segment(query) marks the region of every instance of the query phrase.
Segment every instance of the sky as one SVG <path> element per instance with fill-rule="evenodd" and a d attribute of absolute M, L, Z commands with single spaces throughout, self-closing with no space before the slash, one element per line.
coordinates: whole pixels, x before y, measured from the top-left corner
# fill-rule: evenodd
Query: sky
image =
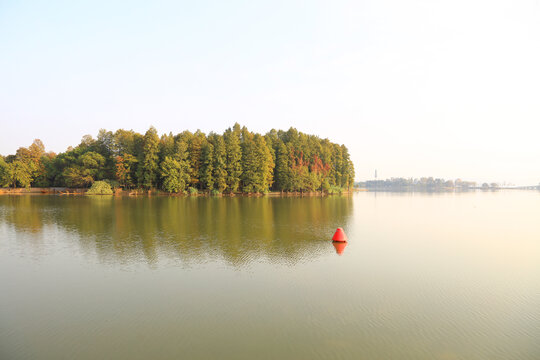
<path fill-rule="evenodd" d="M 293 128 L 348 146 L 354 162 L 357 180 L 372 179 L 377 168 L 378 178 L 428 176 L 526 185 L 540 182 L 540 1 L 455 0 L 287 1 L 5 1 L 0 1 L 0 155 L 13 154 L 19 146 L 29 146 L 36 137 L 43 141 L 48 151 L 61 152 L 71 145 L 77 145 L 84 134 L 96 136 L 99 130 L 131 129 L 143 133 L 152 125 L 161 133 L 198 130 L 221 132 L 237 122 L 255 132 Z"/>

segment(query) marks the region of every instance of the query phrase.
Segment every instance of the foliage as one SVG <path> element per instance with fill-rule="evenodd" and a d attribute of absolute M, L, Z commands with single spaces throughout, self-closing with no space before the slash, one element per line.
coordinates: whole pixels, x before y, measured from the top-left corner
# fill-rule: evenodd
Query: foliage
<path fill-rule="evenodd" d="M 21 160 L 15 160 L 14 162 L 8 163 L 3 168 L 2 173 L 2 185 L 5 186 L 15 187 L 18 186 L 26 188 L 30 186 L 32 179 L 32 169 L 30 165 Z"/>
<path fill-rule="evenodd" d="M 81 155 L 74 164 L 66 168 L 63 173 L 66 185 L 70 187 L 85 187 L 97 180 L 103 179 L 106 161 L 104 157 L 100 154 L 92 151 L 88 151 Z"/>
<path fill-rule="evenodd" d="M 143 150 L 140 156 L 140 160 L 141 165 L 139 173 L 139 185 L 147 189 L 151 188 L 155 185 L 157 177 L 158 163 L 159 139 L 157 131 L 154 127 L 151 127 L 145 134 L 143 138 Z"/>
<path fill-rule="evenodd" d="M 240 127 L 236 123 L 233 130 L 230 128 L 226 130 L 224 135 L 226 150 L 226 170 L 227 174 L 226 181 L 226 188 L 229 193 L 233 193 L 237 191 L 240 184 L 240 178 L 242 174 L 242 150 L 240 144 Z"/>
<path fill-rule="evenodd" d="M 115 165 L 116 169 L 115 176 L 118 182 L 125 188 L 130 188 L 134 186 L 133 177 L 134 179 L 134 170 L 133 172 L 134 165 L 138 162 L 135 156 L 134 156 L 125 152 L 122 156 L 118 155 L 115 158 Z"/>
<path fill-rule="evenodd" d="M 189 182 L 189 175 L 186 170 L 181 163 L 182 161 L 175 160 L 174 158 L 167 156 L 161 165 L 161 175 L 163 178 L 163 189 L 168 192 L 171 193 L 183 192 L 188 184 Z"/>
<path fill-rule="evenodd" d="M 43 143 L 37 138 L 28 148 L 20 147 L 15 154 L 7 156 L 0 161 L 0 186 L 54 186 L 87 187 L 100 180 L 114 179 L 116 186 L 131 189 L 136 187 L 145 189 L 158 188 L 168 192 L 201 191 L 212 194 L 244 192 L 253 193 L 265 193 L 271 190 L 284 191 L 328 191 L 332 189 L 351 187 L 354 179 L 354 169 L 347 148 L 316 136 L 304 134 L 293 128 L 286 131 L 272 130 L 264 135 L 251 132 L 237 123 L 222 134 L 184 131 L 176 135 L 171 133 L 158 136 L 157 130 L 151 127 L 143 134 L 121 129 L 114 132 L 101 129 L 95 139 L 86 134 L 76 147 L 70 147 L 61 154 L 46 153 Z"/>
<path fill-rule="evenodd" d="M 4 158 L 0 155 L 0 187 L 6 187 L 10 185 L 11 174 L 10 172 L 11 170 L 9 165 L 5 162 Z"/>
<path fill-rule="evenodd" d="M 329 186 L 327 190 L 328 194 L 341 194 L 343 192 L 343 188 L 333 185 L 331 186 Z"/>
<path fill-rule="evenodd" d="M 121 184 L 117 181 L 112 179 L 106 179 L 102 181 L 104 181 L 109 184 L 113 191 L 117 191 L 116 190 L 121 188 Z"/>
<path fill-rule="evenodd" d="M 205 189 L 211 190 L 214 186 L 214 178 L 213 169 L 214 163 L 213 165 L 214 148 L 212 144 L 207 142 L 202 147 L 201 159 L 200 178 L 201 186 Z"/>
<path fill-rule="evenodd" d="M 189 194 L 192 195 L 196 195 L 198 194 L 198 190 L 194 187 L 189 187 L 188 190 Z"/>
<path fill-rule="evenodd" d="M 113 189 L 112 191 L 111 187 L 108 182 L 104 181 L 95 181 L 90 188 L 86 193 L 88 195 L 109 195 L 113 194 Z"/>
<path fill-rule="evenodd" d="M 214 183 L 215 190 L 221 193 L 225 190 L 227 186 L 226 153 L 225 143 L 223 137 L 219 135 L 214 134 L 210 134 L 209 138 L 209 142 L 213 145 L 213 158 L 212 175 Z"/>

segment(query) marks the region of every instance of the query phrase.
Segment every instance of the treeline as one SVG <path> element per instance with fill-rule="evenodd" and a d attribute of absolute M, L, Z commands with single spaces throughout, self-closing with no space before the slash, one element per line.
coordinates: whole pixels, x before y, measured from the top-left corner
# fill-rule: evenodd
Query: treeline
<path fill-rule="evenodd" d="M 171 133 L 160 136 L 152 126 L 144 135 L 133 131 L 120 129 L 115 132 L 100 130 L 96 139 L 86 134 L 79 145 L 57 155 L 51 152 L 46 152 L 43 143 L 37 138 L 28 148 L 20 147 L 15 154 L 0 158 L 0 185 L 4 187 L 89 187 L 94 181 L 107 180 L 113 187 L 127 189 L 159 189 L 172 193 L 196 192 L 225 193 L 263 193 L 269 191 L 316 191 L 335 192 L 353 185 L 354 177 L 354 168 L 346 147 L 315 136 L 302 133 L 291 127 L 288 131 L 272 130 L 264 135 L 251 132 L 245 127 L 236 124 L 222 134 L 185 131 L 176 135 Z"/>
<path fill-rule="evenodd" d="M 452 180 L 446 180 L 441 178 L 425 177 L 421 178 L 392 178 L 384 180 L 372 180 L 357 184 L 358 186 L 370 189 L 429 189 L 427 190 L 436 189 L 466 189 L 476 187 L 476 182 L 468 181 L 464 181 L 460 179 Z"/>

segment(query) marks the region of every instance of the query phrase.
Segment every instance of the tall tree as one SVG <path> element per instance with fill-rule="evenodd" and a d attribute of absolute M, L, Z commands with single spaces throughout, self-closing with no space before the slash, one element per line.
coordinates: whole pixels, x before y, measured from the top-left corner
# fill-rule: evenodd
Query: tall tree
<path fill-rule="evenodd" d="M 191 171 L 190 175 L 191 179 L 191 184 L 193 187 L 197 187 L 201 188 L 200 181 L 200 170 L 202 162 L 202 148 L 206 141 L 206 135 L 199 130 L 197 130 L 189 140 L 188 143 L 189 163 Z"/>
<path fill-rule="evenodd" d="M 258 134 L 254 136 L 256 155 L 257 170 L 259 174 L 260 184 L 259 182 L 257 191 L 263 193 L 269 190 L 273 183 L 273 171 L 275 166 L 273 157 L 264 137 Z"/>
<path fill-rule="evenodd" d="M 224 137 L 227 157 L 226 160 L 226 168 L 227 176 L 226 181 L 227 187 L 227 191 L 231 193 L 238 191 L 242 174 L 242 150 L 240 144 L 240 127 L 236 123 L 233 129 L 230 128 L 225 131 Z"/>
<path fill-rule="evenodd" d="M 16 160 L 9 164 L 8 163 L 8 167 L 7 173 L 8 177 L 8 181 L 14 188 L 18 183 L 20 187 L 24 187 L 26 188 L 30 186 L 32 179 L 32 170 L 29 165 L 29 164 L 21 160 Z"/>
<path fill-rule="evenodd" d="M 261 181 L 258 170 L 259 164 L 257 162 L 256 145 L 253 139 L 253 135 L 251 134 L 244 128 L 242 132 L 242 143 L 241 141 L 242 158 L 241 190 L 248 193 L 257 192 L 258 190 L 258 185 Z"/>
<path fill-rule="evenodd" d="M 161 164 L 161 175 L 163 178 L 163 189 L 171 193 L 182 192 L 185 188 L 187 184 L 186 181 L 188 178 L 182 172 L 181 166 L 179 162 L 172 157 L 166 156 L 164 161 Z"/>
<path fill-rule="evenodd" d="M 214 156 L 214 147 L 210 142 L 206 142 L 202 147 L 201 160 L 200 177 L 200 181 L 202 188 L 210 191 L 213 190 L 214 184 L 213 168 L 214 164 L 213 158 Z"/>
<path fill-rule="evenodd" d="M 13 182 L 12 177 L 13 176 L 12 172 L 13 170 L 11 165 L 7 163 L 6 162 L 2 156 L 0 156 L 0 187 L 7 187 L 11 186 Z"/>
<path fill-rule="evenodd" d="M 115 157 L 115 163 L 116 171 L 115 175 L 118 182 L 125 188 L 130 188 L 134 186 L 133 177 L 133 166 L 138 160 L 132 155 L 128 153 L 125 153 L 121 156 L 119 155 Z"/>
<path fill-rule="evenodd" d="M 187 150 L 188 146 L 186 142 L 182 138 L 178 138 L 175 142 L 175 152 L 173 157 L 167 156 L 161 164 L 161 175 L 163 179 L 163 189 L 169 192 L 184 192 L 190 182 L 190 170 L 188 156 L 189 155 Z"/>
<path fill-rule="evenodd" d="M 227 174 L 226 165 L 227 157 L 224 139 L 223 140 L 223 136 L 212 134 L 209 136 L 209 140 L 213 145 L 214 152 L 213 161 L 213 174 L 214 186 L 217 191 L 221 193 L 226 189 L 227 185 Z"/>
<path fill-rule="evenodd" d="M 291 167 L 290 163 L 291 157 L 289 150 L 282 140 L 279 140 L 278 143 L 276 160 L 275 175 L 275 183 L 276 189 L 282 191 L 286 191 L 291 190 Z"/>
<path fill-rule="evenodd" d="M 158 166 L 159 138 L 156 130 L 154 127 L 150 127 L 145 134 L 143 138 L 142 151 L 141 157 L 139 161 L 141 165 L 139 168 L 139 174 L 138 179 L 142 187 L 149 189 L 155 185 L 158 173 Z"/>

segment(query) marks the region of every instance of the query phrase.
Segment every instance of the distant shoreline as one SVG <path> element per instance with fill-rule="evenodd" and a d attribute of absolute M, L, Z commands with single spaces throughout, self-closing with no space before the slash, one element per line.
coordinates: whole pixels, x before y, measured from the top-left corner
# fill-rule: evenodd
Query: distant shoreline
<path fill-rule="evenodd" d="M 436 188 L 414 187 L 395 187 L 373 188 L 363 188 L 357 189 L 358 191 L 377 192 L 460 192 L 477 191 L 479 190 L 484 192 L 504 190 L 527 190 L 540 191 L 540 186 L 521 186 L 519 187 L 491 187 L 487 188 L 479 187 L 455 188 Z"/>

